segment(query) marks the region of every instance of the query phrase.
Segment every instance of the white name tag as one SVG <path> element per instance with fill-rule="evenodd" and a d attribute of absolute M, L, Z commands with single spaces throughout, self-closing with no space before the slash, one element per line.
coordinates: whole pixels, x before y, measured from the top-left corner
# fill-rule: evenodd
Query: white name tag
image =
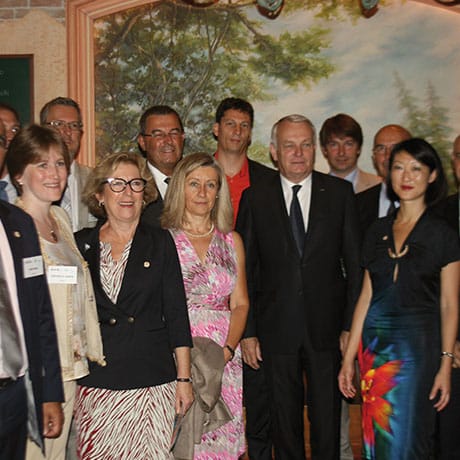
<path fill-rule="evenodd" d="M 50 284 L 77 284 L 77 266 L 49 266 L 47 270 L 47 279 Z"/>
<path fill-rule="evenodd" d="M 44 274 L 43 261 L 42 256 L 41 255 L 37 256 L 23 258 L 23 271 L 25 279 L 42 275 Z"/>

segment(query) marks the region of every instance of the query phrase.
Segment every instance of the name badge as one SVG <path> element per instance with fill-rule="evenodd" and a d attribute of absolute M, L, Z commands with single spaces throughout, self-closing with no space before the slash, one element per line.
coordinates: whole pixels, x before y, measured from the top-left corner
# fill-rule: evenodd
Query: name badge
<path fill-rule="evenodd" d="M 49 266 L 47 270 L 47 279 L 50 284 L 77 284 L 77 266 Z"/>
<path fill-rule="evenodd" d="M 23 258 L 23 271 L 25 279 L 42 275 L 44 274 L 43 262 L 42 255 L 36 256 Z"/>

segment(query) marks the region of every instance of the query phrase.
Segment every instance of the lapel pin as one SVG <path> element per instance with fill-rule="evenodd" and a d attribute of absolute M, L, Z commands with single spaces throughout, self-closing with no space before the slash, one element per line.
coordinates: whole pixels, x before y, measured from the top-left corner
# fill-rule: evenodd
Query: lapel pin
<path fill-rule="evenodd" d="M 21 237 L 21 233 L 18 231 L 14 231 L 13 233 L 14 237 L 19 238 Z"/>
<path fill-rule="evenodd" d="M 90 245 L 86 243 L 85 242 L 84 248 L 86 252 L 88 249 L 90 249 Z"/>
<path fill-rule="evenodd" d="M 384 241 L 388 240 L 388 236 L 386 235 L 384 236 L 383 236 L 382 240 Z"/>
<path fill-rule="evenodd" d="M 144 261 L 144 268 L 149 268 L 150 266 L 150 262 L 148 261 Z"/>

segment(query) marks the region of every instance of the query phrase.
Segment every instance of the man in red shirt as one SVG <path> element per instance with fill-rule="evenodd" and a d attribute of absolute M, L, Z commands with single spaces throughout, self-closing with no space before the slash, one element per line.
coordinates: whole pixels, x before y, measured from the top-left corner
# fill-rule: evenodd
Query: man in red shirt
<path fill-rule="evenodd" d="M 240 199 L 243 191 L 251 185 L 276 175 L 276 171 L 248 158 L 247 151 L 250 144 L 254 118 L 254 111 L 252 105 L 243 99 L 230 97 L 223 100 L 219 105 L 216 112 L 216 120 L 213 126 L 213 133 L 217 141 L 217 149 L 215 157 L 223 169 L 227 177 L 234 213 L 234 225 L 235 225 L 238 213 Z M 246 435 L 250 460 L 272 460 L 272 444 L 270 432 L 270 426 L 269 405 L 262 362 L 260 360 L 257 368 L 252 368 L 243 363 L 243 390 L 246 412 Z M 243 337 L 241 344 L 243 355 L 245 341 Z"/>

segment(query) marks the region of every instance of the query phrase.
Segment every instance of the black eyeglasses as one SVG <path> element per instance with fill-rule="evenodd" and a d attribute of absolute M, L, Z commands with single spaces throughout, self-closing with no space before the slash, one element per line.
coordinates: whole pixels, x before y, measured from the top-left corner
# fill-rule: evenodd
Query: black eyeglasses
<path fill-rule="evenodd" d="M 107 178 L 103 183 L 103 184 L 107 183 L 112 191 L 116 193 L 120 193 L 124 191 L 129 184 L 132 191 L 138 193 L 142 192 L 145 189 L 147 182 L 144 178 L 135 178 L 128 181 L 121 178 Z"/>
<path fill-rule="evenodd" d="M 180 129 L 172 129 L 171 131 L 167 132 L 165 132 L 161 130 L 154 130 L 150 133 L 142 133 L 142 135 L 147 137 L 151 137 L 156 140 L 160 140 L 162 141 L 166 139 L 166 137 L 170 137 L 172 139 L 177 139 L 184 134 L 183 133 Z"/>

